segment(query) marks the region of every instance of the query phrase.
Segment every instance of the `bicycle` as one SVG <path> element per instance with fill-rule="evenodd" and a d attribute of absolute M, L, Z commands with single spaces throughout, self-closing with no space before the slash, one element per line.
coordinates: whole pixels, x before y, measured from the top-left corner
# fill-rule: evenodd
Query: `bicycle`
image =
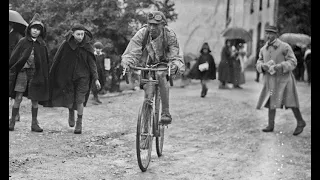
<path fill-rule="evenodd" d="M 157 68 L 157 66 L 164 63 L 160 63 L 153 65 L 148 65 L 145 67 L 140 67 L 130 66 L 130 69 L 137 70 L 141 70 L 140 79 L 140 83 L 144 83 L 145 97 L 142 105 L 139 110 L 137 125 L 136 136 L 136 153 L 139 167 L 144 173 L 147 169 L 151 160 L 152 145 L 154 136 L 156 139 L 156 150 L 158 157 L 162 156 L 164 139 L 164 129 L 167 124 L 163 124 L 159 122 L 161 115 L 161 102 L 158 77 L 157 77 L 155 72 L 160 71 L 168 71 L 168 76 L 171 87 L 173 83 L 170 73 L 170 66 L 166 64 L 168 67 L 161 68 Z M 127 76 L 125 76 L 126 83 L 129 84 Z M 124 70 L 125 75 L 126 70 Z"/>

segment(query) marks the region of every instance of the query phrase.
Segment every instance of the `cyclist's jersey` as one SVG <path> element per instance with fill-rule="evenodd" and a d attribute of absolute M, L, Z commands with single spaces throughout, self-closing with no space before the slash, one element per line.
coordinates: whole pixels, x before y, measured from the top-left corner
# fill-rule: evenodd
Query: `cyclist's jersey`
<path fill-rule="evenodd" d="M 182 52 L 180 51 L 178 42 L 174 31 L 166 26 L 159 36 L 155 39 L 148 38 L 143 51 L 141 46 L 144 46 L 144 42 L 146 35 L 148 31 L 146 26 L 143 26 L 133 37 L 130 41 L 125 51 L 122 56 L 122 60 L 126 63 L 135 64 L 155 64 L 161 62 L 168 62 L 169 60 L 173 63 L 178 66 L 180 73 L 182 73 L 185 71 L 185 67 L 183 59 Z"/>

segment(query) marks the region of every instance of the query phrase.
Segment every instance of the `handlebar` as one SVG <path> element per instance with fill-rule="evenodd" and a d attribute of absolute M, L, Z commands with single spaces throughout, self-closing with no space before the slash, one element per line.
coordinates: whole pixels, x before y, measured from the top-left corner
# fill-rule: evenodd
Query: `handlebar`
<path fill-rule="evenodd" d="M 135 70 L 150 71 L 167 71 L 168 69 L 168 67 L 164 68 L 160 68 L 146 67 L 148 68 L 143 67 L 129 66 L 130 68 Z"/>
<path fill-rule="evenodd" d="M 173 80 L 171 75 L 170 66 L 168 66 L 164 68 L 154 68 L 156 67 L 160 64 L 162 63 L 157 63 L 159 64 L 152 65 L 149 67 L 143 67 L 131 66 L 130 64 L 129 68 L 134 70 L 149 71 L 168 71 L 168 79 L 171 87 L 172 85 L 173 87 Z M 124 69 L 123 72 L 123 76 L 125 76 L 126 83 L 129 84 L 129 82 L 128 77 L 124 74 L 126 74 L 126 69 Z"/>

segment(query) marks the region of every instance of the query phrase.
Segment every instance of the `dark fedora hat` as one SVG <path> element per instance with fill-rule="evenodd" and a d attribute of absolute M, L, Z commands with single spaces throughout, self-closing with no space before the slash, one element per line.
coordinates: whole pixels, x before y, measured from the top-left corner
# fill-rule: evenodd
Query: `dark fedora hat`
<path fill-rule="evenodd" d="M 278 33 L 278 30 L 276 26 L 274 26 L 270 25 L 266 27 L 265 30 L 267 32 L 271 32 Z"/>

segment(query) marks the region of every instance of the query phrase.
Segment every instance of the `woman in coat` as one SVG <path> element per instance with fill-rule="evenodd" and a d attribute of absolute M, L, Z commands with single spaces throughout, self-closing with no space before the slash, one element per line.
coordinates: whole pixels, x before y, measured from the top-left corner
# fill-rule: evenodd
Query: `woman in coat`
<path fill-rule="evenodd" d="M 205 97 L 207 93 L 208 89 L 206 83 L 207 85 L 208 80 L 212 80 L 216 79 L 216 67 L 215 62 L 213 57 L 210 53 L 211 51 L 209 46 L 208 43 L 204 43 L 200 51 L 201 54 L 196 63 L 192 68 L 189 74 L 188 75 L 189 78 L 194 79 L 200 79 L 201 81 L 202 89 L 201 93 L 201 97 Z"/>
<path fill-rule="evenodd" d="M 9 60 L 9 97 L 14 98 L 14 104 L 12 108 L 12 115 L 9 126 L 9 131 L 13 131 L 15 124 L 15 118 L 18 114 L 21 101 L 23 96 L 27 97 L 31 100 L 32 104 L 32 117 L 31 130 L 37 132 L 41 132 L 44 130 L 39 127 L 37 118 L 38 108 L 38 103 L 43 105 L 43 102 L 48 100 L 49 96 L 49 80 L 48 82 L 49 66 L 48 51 L 44 39 L 46 35 L 46 29 L 44 25 L 39 18 L 39 14 L 35 14 L 33 18 L 30 23 L 26 29 L 25 36 L 18 43 L 14 49 Z"/>
<path fill-rule="evenodd" d="M 267 127 L 263 129 L 263 132 L 272 132 L 274 128 L 274 121 L 277 108 L 291 108 L 295 117 L 297 121 L 297 126 L 293 134 L 293 135 L 297 135 L 301 133 L 306 124 L 302 117 L 299 107 L 298 92 L 297 94 L 296 83 L 295 78 L 292 72 L 295 68 L 297 64 L 297 61 L 293 52 L 289 44 L 283 42 L 277 38 L 277 27 L 271 26 L 265 29 L 268 42 L 261 48 L 258 61 L 256 65 L 257 70 L 261 73 L 264 72 L 264 81 L 263 88 L 260 95 L 257 106 L 257 109 L 261 109 L 263 106 L 268 108 L 268 117 L 269 119 Z"/>
<path fill-rule="evenodd" d="M 218 79 L 220 82 L 219 89 L 226 89 L 228 88 L 226 84 L 227 83 L 231 83 L 231 77 L 233 70 L 233 66 L 231 58 L 231 49 L 232 41 L 230 40 L 226 40 L 225 43 L 225 45 L 222 50 L 221 55 L 221 60 L 218 67 Z"/>
<path fill-rule="evenodd" d="M 71 30 L 67 33 L 65 41 L 63 41 L 55 55 L 50 71 L 50 100 L 48 106 L 55 107 L 65 107 L 69 109 L 69 118 L 68 120 L 70 128 L 75 126 L 74 134 L 82 134 L 82 120 L 83 110 L 86 105 L 90 91 L 91 82 L 94 82 L 98 89 L 100 89 L 100 85 L 97 70 L 96 62 L 94 54 L 94 48 L 90 43 L 92 39 L 92 35 L 83 25 L 76 25 L 71 28 Z M 74 110 L 77 110 L 77 120 L 75 125 Z"/>
<path fill-rule="evenodd" d="M 245 78 L 244 74 L 245 64 L 247 60 L 246 53 L 244 49 L 244 47 L 242 43 L 236 43 L 234 55 L 231 57 L 233 65 L 232 81 L 233 87 L 237 89 L 242 89 L 242 87 L 240 85 L 245 83 Z"/>

